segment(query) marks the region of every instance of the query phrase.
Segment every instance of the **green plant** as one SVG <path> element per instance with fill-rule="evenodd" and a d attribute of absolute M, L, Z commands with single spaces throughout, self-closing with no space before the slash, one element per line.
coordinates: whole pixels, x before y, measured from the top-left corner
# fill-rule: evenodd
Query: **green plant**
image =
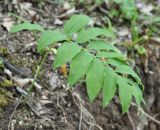
<path fill-rule="evenodd" d="M 64 25 L 63 31 L 57 30 L 58 29 L 52 30 L 47 30 L 43 29 L 40 25 L 36 24 L 32 24 L 27 22 L 24 22 L 14 26 L 11 30 L 12 34 L 13 33 L 24 30 L 30 30 L 37 31 L 41 33 L 41 35 L 38 41 L 38 52 L 43 52 L 46 48 L 50 48 L 47 53 L 49 52 L 54 45 L 58 42 L 64 43 L 58 48 L 56 58 L 53 64 L 53 68 L 55 69 L 69 62 L 70 62 L 70 67 L 68 79 L 69 85 L 72 87 L 82 78 L 86 79 L 87 91 L 90 101 L 92 102 L 102 90 L 103 96 L 103 107 L 107 106 L 110 101 L 114 96 L 117 90 L 118 90 L 119 95 L 123 113 L 125 113 L 128 109 L 133 96 L 135 100 L 140 108 L 141 103 L 143 100 L 142 93 L 143 89 L 143 85 L 140 78 L 134 71 L 132 67 L 130 67 L 129 62 L 126 56 L 122 54 L 120 50 L 110 43 L 106 42 L 107 39 L 112 39 L 114 36 L 113 32 L 108 28 L 103 29 L 95 27 L 91 27 L 87 26 L 91 19 L 90 17 L 83 15 L 73 15 Z M 47 55 L 45 57 L 42 63 L 43 63 Z M 41 67 L 37 69 L 39 70 Z"/>
<path fill-rule="evenodd" d="M 130 52 L 131 48 L 132 50 L 135 49 L 139 55 L 143 55 L 146 54 L 146 50 L 143 44 L 140 43 L 142 43 L 146 40 L 146 36 L 140 36 L 139 32 L 140 26 L 138 26 L 138 22 L 140 15 L 137 10 L 138 10 L 136 6 L 135 0 L 114 0 L 115 4 L 116 2 L 120 7 L 120 12 L 121 12 L 123 17 L 129 20 L 129 27 L 131 31 L 131 40 L 129 44 L 128 43 L 125 45 Z M 113 9 L 111 11 L 115 9 L 113 7 Z M 112 12 L 111 13 L 112 15 Z M 158 19 L 157 20 L 158 22 Z"/>
<path fill-rule="evenodd" d="M 123 17 L 130 20 L 134 18 L 134 17 L 138 15 L 136 4 L 135 2 L 137 1 L 133 0 L 115 0 L 111 1 L 99 0 L 93 0 L 93 2 L 94 2 L 96 6 L 98 6 L 105 2 L 108 4 L 109 3 L 114 4 L 112 3 L 116 4 L 115 3 L 119 5 L 120 9 L 121 14 L 122 12 Z M 119 13 L 114 9 L 112 8 L 110 13 L 113 13 L 110 15 L 118 15 L 115 13 Z M 82 3 L 85 1 L 83 0 L 79 1 Z"/>
<path fill-rule="evenodd" d="M 3 61 L 0 57 L 0 69 L 4 68 Z"/>

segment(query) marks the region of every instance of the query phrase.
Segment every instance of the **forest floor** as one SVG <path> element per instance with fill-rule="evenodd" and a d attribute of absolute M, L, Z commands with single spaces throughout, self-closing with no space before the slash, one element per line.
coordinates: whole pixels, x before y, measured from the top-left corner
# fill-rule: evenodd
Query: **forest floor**
<path fill-rule="evenodd" d="M 94 6 L 90 3 L 80 4 L 76 2 L 65 2 L 62 4 L 49 0 L 44 1 L 28 0 L 16 0 L 12 2 L 4 1 L 0 1 L 0 57 L 3 57 L 8 64 L 14 66 L 19 71 L 24 73 L 24 76 L 6 67 L 0 67 L 0 93 L 4 92 L 5 96 L 0 96 L 0 101 L 3 105 L 0 109 L 0 130 L 160 130 L 160 124 L 157 123 L 148 118 L 143 114 L 138 111 L 136 106 L 132 105 L 131 106 L 128 113 L 122 115 L 121 107 L 117 98 L 115 97 L 113 101 L 105 108 L 102 108 L 101 95 L 91 104 L 88 99 L 85 84 L 78 84 L 72 92 L 68 88 L 67 79 L 61 72 L 61 70 L 52 70 L 52 63 L 55 57 L 51 51 L 36 81 L 38 85 L 42 89 L 34 88 L 29 97 L 22 99 L 22 93 L 24 94 L 23 90 L 26 90 L 30 86 L 30 82 L 26 83 L 26 80 L 33 79 L 37 68 L 41 61 L 43 56 L 38 53 L 36 49 L 36 41 L 32 32 L 25 31 L 14 34 L 9 33 L 10 26 L 19 22 L 15 17 L 9 15 L 8 12 L 12 12 L 32 22 L 36 22 L 47 28 L 62 28 L 65 21 L 71 16 L 76 13 L 81 13 L 86 14 L 93 18 L 96 22 L 95 25 L 103 27 L 107 25 L 107 20 L 108 16 L 105 12 L 105 5 Z M 146 102 L 146 106 L 144 106 L 144 110 L 150 115 L 160 121 L 160 46 L 160 42 L 157 40 L 150 40 L 145 43 L 144 47 L 147 52 L 143 55 L 139 55 L 134 49 L 129 53 L 135 60 L 135 64 L 139 69 L 143 83 L 145 87 L 144 92 L 144 98 Z M 121 23 L 117 20 L 111 19 L 113 26 L 118 30 L 117 33 L 121 40 L 125 39 L 127 41 L 130 36 L 130 30 L 127 23 L 124 19 Z M 146 32 L 145 27 L 142 31 Z M 125 47 L 124 52 L 128 51 Z M 154 37 L 158 37 L 156 33 Z M 5 88 L 1 89 L 3 85 Z"/>

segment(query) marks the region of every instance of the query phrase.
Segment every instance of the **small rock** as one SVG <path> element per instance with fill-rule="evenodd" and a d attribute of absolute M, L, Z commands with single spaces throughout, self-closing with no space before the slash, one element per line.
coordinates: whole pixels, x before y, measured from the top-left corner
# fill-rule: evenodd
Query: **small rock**
<path fill-rule="evenodd" d="M 129 29 L 126 27 L 122 27 L 118 29 L 120 30 L 117 32 L 119 36 L 123 36 L 121 37 L 125 36 L 128 36 L 129 34 Z"/>
<path fill-rule="evenodd" d="M 55 25 L 62 25 L 63 23 L 64 22 L 59 19 L 55 19 L 54 24 Z"/>
<path fill-rule="evenodd" d="M 58 82 L 59 78 L 58 75 L 56 73 L 52 73 L 49 80 L 49 84 L 51 85 L 51 89 L 53 90 L 57 88 L 59 83 L 58 84 L 59 80 Z"/>

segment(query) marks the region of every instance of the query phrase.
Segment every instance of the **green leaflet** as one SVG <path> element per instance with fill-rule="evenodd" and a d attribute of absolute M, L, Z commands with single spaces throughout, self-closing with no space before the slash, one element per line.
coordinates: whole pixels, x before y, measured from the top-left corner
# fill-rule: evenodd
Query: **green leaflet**
<path fill-rule="evenodd" d="M 132 90 L 132 94 L 134 97 L 135 98 L 136 102 L 140 108 L 141 103 L 143 100 L 142 94 L 143 96 L 142 92 L 138 86 L 132 86 L 131 88 Z"/>
<path fill-rule="evenodd" d="M 103 76 L 105 76 L 104 80 L 103 89 L 103 107 L 106 107 L 109 103 L 109 102 L 114 96 L 117 88 L 116 81 L 116 75 L 114 71 L 114 70 L 107 66 L 104 71 L 105 75 Z"/>
<path fill-rule="evenodd" d="M 123 65 L 128 65 L 126 63 L 121 60 L 117 59 L 111 58 L 109 59 L 108 60 L 107 58 L 106 63 L 116 67 Z"/>
<path fill-rule="evenodd" d="M 131 85 L 132 95 L 133 95 L 135 99 L 137 104 L 139 105 L 137 106 L 140 106 L 142 101 L 143 101 L 143 99 L 142 94 L 143 96 L 141 89 L 140 89 L 138 84 L 135 82 L 134 82 L 130 79 L 127 78 L 125 79 L 127 83 Z"/>
<path fill-rule="evenodd" d="M 137 83 L 132 81 L 133 80 L 124 77 L 118 76 L 117 79 L 117 84 L 119 85 L 119 89 L 122 89 L 122 91 L 119 90 L 119 97 L 121 94 L 120 101 L 121 99 L 121 104 L 123 104 L 122 106 L 123 112 L 123 113 L 127 111 L 129 106 L 128 105 L 130 104 L 129 100 L 130 100 L 130 96 L 134 96 L 135 99 L 137 104 L 138 104 L 139 107 L 141 107 L 141 102 L 144 102 L 145 103 L 142 96 L 142 92 L 139 87 Z M 125 98 L 127 99 L 125 99 L 124 91 L 125 93 L 125 91 L 128 92 L 126 96 L 127 97 L 129 97 L 129 99 Z M 123 110 L 123 105 L 124 107 L 124 108 Z M 126 104 L 125 106 L 124 104 Z M 124 86 L 126 87 L 123 87 Z"/>
<path fill-rule="evenodd" d="M 12 27 L 10 32 L 13 33 L 14 33 L 24 30 L 34 30 L 42 32 L 44 31 L 43 27 L 38 24 L 32 24 L 28 22 L 24 22 L 26 23 L 21 23 L 17 25 L 16 25 L 13 27 Z"/>
<path fill-rule="evenodd" d="M 120 102 L 122 106 L 122 111 L 123 113 L 127 112 L 130 105 L 130 104 L 132 97 L 132 91 L 131 86 L 127 83 L 126 82 L 123 77 L 119 76 L 117 76 L 117 80 L 116 80 L 118 85 L 119 91 Z"/>
<path fill-rule="evenodd" d="M 84 50 L 81 51 L 81 52 L 72 59 L 70 66 L 68 81 L 70 86 L 73 86 L 77 81 L 81 79 L 81 77 L 85 75 L 87 72 L 90 65 L 90 64 L 94 58 L 94 56 Z"/>
<path fill-rule="evenodd" d="M 48 31 L 44 31 L 42 34 L 42 35 L 38 41 L 38 51 L 40 52 L 41 51 L 50 45 L 55 43 L 59 41 L 62 41 L 66 39 L 66 36 L 59 31 L 57 30 L 46 30 Z"/>
<path fill-rule="evenodd" d="M 125 74 L 129 74 L 135 78 L 140 82 L 141 82 L 141 79 L 139 77 L 133 70 L 130 66 L 122 65 L 123 66 L 118 66 L 115 71 L 118 73 Z"/>
<path fill-rule="evenodd" d="M 64 32 L 67 36 L 68 35 L 79 32 L 81 30 L 88 24 L 91 19 L 91 18 L 85 15 L 74 15 L 70 18 L 71 19 L 67 21 L 64 25 Z"/>
<path fill-rule="evenodd" d="M 80 43 L 84 43 L 90 40 L 94 39 L 98 36 L 99 36 L 113 37 L 113 32 L 110 31 L 106 29 L 96 28 L 98 27 L 93 27 L 86 30 L 83 30 L 79 33 L 77 37 L 76 42 Z"/>
<path fill-rule="evenodd" d="M 78 45 L 75 43 L 64 43 L 63 45 L 58 48 L 58 50 L 55 61 L 54 62 L 54 69 L 55 69 L 60 66 L 64 64 L 69 61 L 71 61 L 72 58 L 80 52 L 82 48 Z"/>
<path fill-rule="evenodd" d="M 87 92 L 89 96 L 90 101 L 92 102 L 96 97 L 100 91 L 103 85 L 104 77 L 104 67 L 103 62 L 98 59 L 94 59 L 94 60 L 91 64 L 88 71 L 86 76 Z"/>
<path fill-rule="evenodd" d="M 114 46 L 110 44 L 105 42 L 106 41 L 99 40 L 95 40 L 97 41 L 90 41 L 87 47 L 87 49 L 93 49 L 97 51 L 104 50 L 111 51 L 109 50 L 114 51 L 120 53 L 121 53 L 119 49 Z"/>
<path fill-rule="evenodd" d="M 113 58 L 118 59 L 124 61 L 125 61 L 126 57 L 122 54 L 115 52 L 109 52 L 101 51 L 99 52 L 98 52 L 96 56 L 98 57 L 109 58 Z"/>

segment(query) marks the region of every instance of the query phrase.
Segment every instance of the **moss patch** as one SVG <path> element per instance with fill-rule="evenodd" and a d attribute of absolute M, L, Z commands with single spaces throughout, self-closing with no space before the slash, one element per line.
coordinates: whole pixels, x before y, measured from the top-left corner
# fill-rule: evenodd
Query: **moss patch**
<path fill-rule="evenodd" d="M 0 55 L 5 56 L 9 53 L 8 52 L 7 48 L 6 48 L 2 46 L 0 46 Z"/>
<path fill-rule="evenodd" d="M 11 87 L 15 84 L 10 80 L 5 79 L 4 81 L 0 82 L 0 107 L 8 105 L 9 101 L 10 100 L 8 95 L 11 95 L 9 94 L 10 92 L 6 90 L 6 87 Z"/>
<path fill-rule="evenodd" d="M 14 83 L 10 80 L 4 80 L 4 81 L 0 83 L 0 87 L 10 87 L 14 85 Z"/>
<path fill-rule="evenodd" d="M 2 107 L 8 105 L 9 101 L 9 98 L 5 95 L 0 95 L 0 107 Z"/>

